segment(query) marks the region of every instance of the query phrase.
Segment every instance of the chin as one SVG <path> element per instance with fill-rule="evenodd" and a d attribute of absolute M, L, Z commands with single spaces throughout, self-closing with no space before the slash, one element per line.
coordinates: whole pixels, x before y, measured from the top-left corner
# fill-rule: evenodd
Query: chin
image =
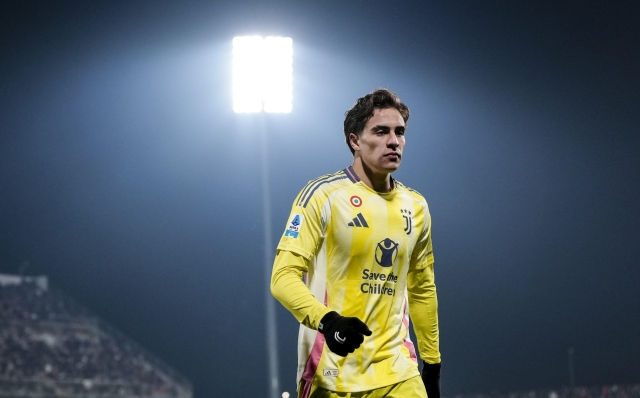
<path fill-rule="evenodd" d="M 397 170 L 400 166 L 400 162 L 396 163 L 393 163 L 384 165 L 384 166 L 380 168 L 384 170 L 387 172 L 393 172 Z"/>

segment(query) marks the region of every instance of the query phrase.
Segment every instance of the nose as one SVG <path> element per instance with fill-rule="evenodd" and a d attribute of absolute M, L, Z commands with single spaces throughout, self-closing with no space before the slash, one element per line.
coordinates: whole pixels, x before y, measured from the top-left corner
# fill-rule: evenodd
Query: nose
<path fill-rule="evenodd" d="M 392 133 L 393 134 L 389 134 L 390 138 L 387 143 L 387 146 L 394 149 L 398 147 L 400 144 L 397 135 Z"/>

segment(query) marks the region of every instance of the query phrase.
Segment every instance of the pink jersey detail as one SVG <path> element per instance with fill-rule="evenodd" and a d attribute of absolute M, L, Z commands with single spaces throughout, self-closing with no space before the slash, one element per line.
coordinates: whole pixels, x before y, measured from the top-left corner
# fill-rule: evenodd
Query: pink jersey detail
<path fill-rule="evenodd" d="M 324 334 L 317 332 L 316 338 L 308 360 L 306 366 L 305 370 L 302 376 L 302 379 L 310 383 L 313 379 L 317 370 L 318 364 L 321 356 L 325 341 Z"/>
<path fill-rule="evenodd" d="M 348 174 L 350 175 L 351 179 L 357 181 L 358 179 L 354 174 L 350 169 L 350 167 L 349 167 L 345 169 Z"/>
<path fill-rule="evenodd" d="M 302 393 L 300 394 L 300 398 L 308 398 L 310 395 L 312 383 L 305 380 L 302 380 Z"/>
<path fill-rule="evenodd" d="M 315 340 L 303 374 L 301 378 L 309 383 L 311 383 L 315 375 L 322 353 L 324 347 L 325 339 L 323 333 L 317 332 Z M 324 301 L 325 307 L 327 304 L 327 293 L 325 290 L 325 297 Z"/>
<path fill-rule="evenodd" d="M 405 327 L 407 333 L 403 343 L 405 347 L 409 350 L 411 359 L 417 362 L 417 357 L 413 343 L 409 340 L 409 317 L 407 311 L 407 300 L 405 296 L 403 323 Z"/>

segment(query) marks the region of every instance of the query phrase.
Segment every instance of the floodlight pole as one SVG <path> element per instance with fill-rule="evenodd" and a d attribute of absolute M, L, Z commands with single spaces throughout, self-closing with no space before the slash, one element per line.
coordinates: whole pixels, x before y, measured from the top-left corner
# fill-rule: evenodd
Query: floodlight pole
<path fill-rule="evenodd" d="M 259 116 L 259 130 L 261 146 L 262 168 L 263 221 L 264 249 L 264 266 L 265 282 L 266 326 L 268 369 L 268 378 L 269 398 L 278 398 L 279 389 L 277 343 L 276 314 L 274 300 L 270 290 L 271 278 L 271 274 L 274 258 L 274 254 L 271 248 L 273 243 L 272 236 L 270 192 L 268 160 L 268 145 L 266 121 L 266 115 L 262 111 Z"/>
<path fill-rule="evenodd" d="M 574 353 L 575 351 L 573 347 L 568 348 L 568 354 L 569 376 L 569 384 L 570 388 L 574 388 L 575 386 L 575 378 L 574 357 Z"/>
<path fill-rule="evenodd" d="M 263 216 L 264 260 L 266 321 L 265 327 L 268 364 L 268 380 L 269 398 L 277 398 L 279 389 L 275 303 L 270 291 L 272 263 L 274 259 L 272 234 L 268 154 L 267 119 L 263 112 L 276 112 L 287 113 L 291 111 L 292 38 L 268 37 L 263 40 L 260 36 L 234 37 L 233 43 L 234 47 L 234 111 L 238 113 L 262 113 L 258 117 L 258 131 L 260 136 L 262 168 L 261 172 L 262 182 Z"/>

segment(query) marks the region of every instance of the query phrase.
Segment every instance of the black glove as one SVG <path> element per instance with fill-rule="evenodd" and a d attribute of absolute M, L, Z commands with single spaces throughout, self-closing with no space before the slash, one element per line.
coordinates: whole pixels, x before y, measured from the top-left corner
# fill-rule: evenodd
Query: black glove
<path fill-rule="evenodd" d="M 325 337 L 326 343 L 330 350 L 339 356 L 346 357 L 348 353 L 351 353 L 361 345 L 364 340 L 363 335 L 370 336 L 372 332 L 368 329 L 367 325 L 355 317 L 346 317 L 340 316 L 336 311 L 331 311 L 324 316 L 321 320 L 318 329 Z"/>
<path fill-rule="evenodd" d="M 422 378 L 423 382 L 425 386 L 428 398 L 440 398 L 440 383 L 441 363 L 434 364 L 430 364 L 423 361 Z"/>

